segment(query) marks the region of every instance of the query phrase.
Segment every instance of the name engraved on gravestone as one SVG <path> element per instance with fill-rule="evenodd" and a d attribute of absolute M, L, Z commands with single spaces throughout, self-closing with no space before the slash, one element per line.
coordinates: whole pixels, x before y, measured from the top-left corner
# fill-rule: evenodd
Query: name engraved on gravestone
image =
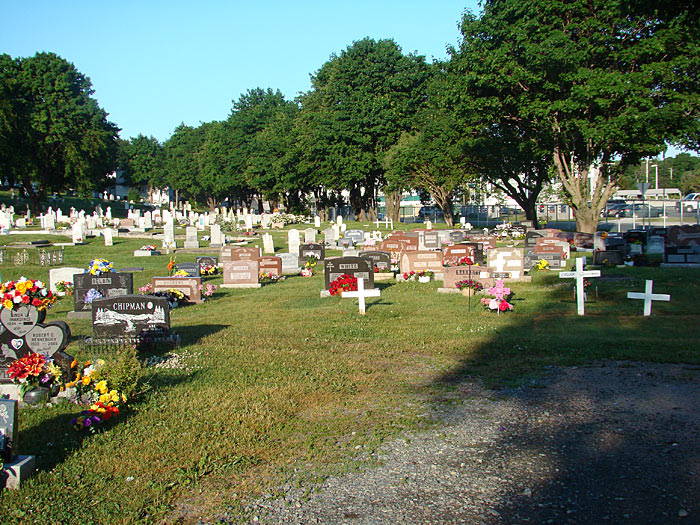
<path fill-rule="evenodd" d="M 493 279 L 485 278 L 480 278 L 480 273 L 478 268 L 466 266 L 453 266 L 444 268 L 443 275 L 443 288 L 456 288 L 457 282 L 471 279 L 480 282 L 485 286 L 493 283 Z"/>
<path fill-rule="evenodd" d="M 372 268 L 376 267 L 380 272 L 387 272 L 391 271 L 391 254 L 387 252 L 379 251 L 365 251 L 359 255 L 361 258 L 366 259 L 371 262 Z"/>
<path fill-rule="evenodd" d="M 259 280 L 259 264 L 258 259 L 253 260 L 251 259 L 247 260 L 243 259 L 229 262 L 224 262 L 223 267 L 223 285 L 258 284 Z"/>
<path fill-rule="evenodd" d="M 442 253 L 434 251 L 420 251 L 416 252 L 410 252 L 402 254 L 400 262 L 400 272 L 405 273 L 425 271 L 432 271 L 436 273 L 442 273 L 443 269 L 442 260 Z"/>
<path fill-rule="evenodd" d="M 170 308 L 166 298 L 146 295 L 125 295 L 127 296 L 97 299 L 92 304 L 92 320 L 93 334 L 98 337 L 121 336 L 127 336 L 134 337 L 150 331 L 163 331 L 168 332 L 170 328 Z"/>
<path fill-rule="evenodd" d="M 282 276 L 282 258 L 275 256 L 264 256 L 259 259 L 259 271 L 269 274 L 273 274 L 278 276 Z"/>
<path fill-rule="evenodd" d="M 19 433 L 18 420 L 18 403 L 16 400 L 4 399 L 0 399 L 0 457 L 7 462 L 11 461 L 17 453 L 18 449 L 18 437 Z"/>
<path fill-rule="evenodd" d="M 455 231 L 450 231 L 449 235 L 450 241 L 456 243 L 460 243 L 464 240 L 465 236 L 464 232 L 457 230 Z"/>
<path fill-rule="evenodd" d="M 304 244 L 299 247 L 299 263 L 303 264 L 307 261 L 309 257 L 313 256 L 319 261 L 323 261 L 325 258 L 325 247 L 321 244 L 313 243 L 308 244 Z"/>
<path fill-rule="evenodd" d="M 153 277 L 152 282 L 153 292 L 166 292 L 170 289 L 175 289 L 180 291 L 186 295 L 186 301 L 194 303 L 201 303 L 202 300 L 200 288 L 201 284 L 201 278 L 198 274 L 197 276 L 179 277 Z"/>
<path fill-rule="evenodd" d="M 560 253 L 536 253 L 533 246 L 532 248 L 527 248 L 524 255 L 523 264 L 524 270 L 529 270 L 541 260 L 544 260 L 548 262 L 552 268 L 559 269 L 565 267 L 566 263 L 562 258 Z"/>
<path fill-rule="evenodd" d="M 427 250 L 440 250 L 441 245 L 438 233 L 434 231 L 427 231 L 422 234 L 423 240 L 423 247 Z"/>
<path fill-rule="evenodd" d="M 344 274 L 351 275 L 357 278 L 363 278 L 365 281 L 365 288 L 374 288 L 374 272 L 370 265 L 369 261 L 360 257 L 351 256 L 349 257 L 338 257 L 333 259 L 329 259 L 324 262 L 325 289 L 329 288 L 331 282 L 335 280 Z"/>
<path fill-rule="evenodd" d="M 548 235 L 548 232 L 541 230 L 528 230 L 525 236 L 525 247 L 534 247 L 536 243 L 538 238 L 545 237 Z"/>
<path fill-rule="evenodd" d="M 298 255 L 291 253 L 281 253 L 277 255 L 281 260 L 282 262 L 282 270 L 283 274 L 295 274 L 300 271 L 298 259 Z"/>
<path fill-rule="evenodd" d="M 184 262 L 176 264 L 176 271 L 183 271 L 187 272 L 188 277 L 200 277 L 200 265 L 195 262 Z"/>
<path fill-rule="evenodd" d="M 575 247 L 579 249 L 592 250 L 594 247 L 594 238 L 593 234 L 581 232 L 575 232 L 574 237 L 574 243 Z"/>
<path fill-rule="evenodd" d="M 98 291 L 102 297 L 116 297 L 133 294 L 133 275 L 130 273 L 122 273 L 113 272 L 101 275 L 81 274 L 74 275 L 74 311 L 79 312 L 84 311 L 88 313 L 91 309 L 90 303 L 85 303 L 86 295 L 89 290 L 94 289 Z"/>
<path fill-rule="evenodd" d="M 54 321 L 47 324 L 37 324 L 25 337 L 26 345 L 34 352 L 49 357 L 64 349 L 67 345 L 70 338 L 70 330 L 67 324 L 61 321 Z"/>
<path fill-rule="evenodd" d="M 624 256 L 622 251 L 616 250 L 605 250 L 601 251 L 593 251 L 593 265 L 614 265 L 616 266 L 624 264 Z"/>

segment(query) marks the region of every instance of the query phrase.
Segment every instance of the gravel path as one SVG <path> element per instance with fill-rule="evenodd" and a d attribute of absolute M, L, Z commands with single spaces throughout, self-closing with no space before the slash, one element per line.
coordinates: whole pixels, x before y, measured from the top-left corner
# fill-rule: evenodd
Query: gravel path
<path fill-rule="evenodd" d="M 525 388 L 492 393 L 471 382 L 462 383 L 454 397 L 463 399 L 463 404 L 440 404 L 434 415 L 442 421 L 437 429 L 406 436 L 383 446 L 379 452 L 380 466 L 366 471 L 326 480 L 307 499 L 300 490 L 285 487 L 286 499 L 263 499 L 249 506 L 250 522 L 275 523 L 611 523 L 700 523 L 700 366 L 639 363 L 602 362 L 589 367 L 553 368 L 548 376 Z"/>

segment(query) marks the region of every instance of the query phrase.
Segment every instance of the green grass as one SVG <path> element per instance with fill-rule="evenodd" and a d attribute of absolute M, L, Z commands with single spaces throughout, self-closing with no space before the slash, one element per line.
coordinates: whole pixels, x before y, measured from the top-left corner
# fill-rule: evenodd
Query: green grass
<path fill-rule="evenodd" d="M 603 275 L 619 274 L 631 278 L 626 281 L 601 280 L 586 307 L 586 317 L 577 316 L 570 280 L 560 280 L 555 273 L 535 273 L 531 283 L 513 283 L 515 311 L 500 316 L 482 310 L 474 298 L 469 312 L 465 296 L 436 294 L 439 283 L 379 283 L 383 295 L 368 300 L 367 316 L 358 315 L 357 301 L 318 297 L 323 284 L 322 272 L 311 278 L 292 277 L 256 290 L 220 290 L 206 303 L 172 311 L 172 328 L 182 336 L 180 352 L 188 355 L 192 371 L 144 368 L 138 390 L 126 413 L 98 435 L 74 433 L 68 422 L 78 411 L 75 405 L 25 410 L 20 413 L 20 453 L 37 455 L 39 472 L 18 491 L 3 491 L 0 502 L 4 522 L 31 523 L 195 522 L 199 519 L 214 519 L 225 512 L 236 519 L 248 501 L 290 480 L 305 488 L 327 475 L 365 466 L 372 450 L 404 430 L 415 430 L 433 424 L 426 415 L 430 406 L 444 402 L 457 379 L 479 375 L 489 386 L 514 385 L 544 372 L 547 366 L 581 364 L 602 358 L 699 363 L 700 357 L 692 330 L 700 319 L 693 306 L 698 296 L 700 271 L 688 269 L 604 268 Z M 134 274 L 135 289 L 165 272 L 168 256 L 134 259 L 130 254 L 148 241 L 118 238 L 112 248 L 104 248 L 100 239 L 90 239 L 87 246 L 66 248 L 64 265 L 84 267 L 95 256 L 115 261 L 115 267 L 144 266 L 144 271 Z M 672 294 L 671 303 L 654 303 L 652 318 L 641 317 L 642 303 L 625 299 L 627 290 L 641 291 L 646 278 L 653 278 L 655 292 Z M 0 266 L 3 281 L 24 276 L 48 280 L 48 268 Z M 91 334 L 90 322 L 70 320 L 74 340 L 66 351 L 81 358 L 78 338 Z M 47 321 L 64 319 L 72 300 L 63 298 L 48 314 Z M 286 242 L 286 230 L 273 232 L 278 252 Z M 2 241 L 13 242 L 37 238 L 12 235 Z M 194 255 L 178 254 L 177 261 L 194 261 Z"/>

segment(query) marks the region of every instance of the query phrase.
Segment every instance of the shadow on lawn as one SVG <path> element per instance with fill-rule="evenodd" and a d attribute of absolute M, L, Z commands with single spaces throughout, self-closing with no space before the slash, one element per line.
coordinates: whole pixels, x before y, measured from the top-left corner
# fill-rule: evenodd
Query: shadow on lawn
<path fill-rule="evenodd" d="M 217 333 L 227 328 L 227 325 L 219 324 L 204 324 L 200 325 L 180 325 L 176 327 L 175 331 L 181 338 L 181 343 L 184 345 L 191 345 L 199 343 L 204 338 Z"/>
<path fill-rule="evenodd" d="M 84 441 L 97 437 L 88 430 L 77 431 L 71 426 L 71 421 L 80 415 L 81 411 L 86 410 L 87 406 L 66 404 L 61 407 L 68 406 L 74 408 L 69 412 L 46 419 L 35 425 L 24 429 L 19 432 L 20 453 L 37 456 L 37 471 L 50 471 L 80 448 Z M 194 381 L 199 373 L 195 372 L 185 375 L 178 375 L 156 372 L 145 378 L 149 387 L 146 391 L 153 390 L 161 392 L 167 388 Z M 95 433 L 110 432 L 117 427 L 125 425 L 129 418 L 136 415 L 139 405 L 139 399 L 145 394 L 137 394 L 128 406 L 123 409 L 119 415 L 103 423 Z M 144 378 L 139 381 L 138 391 L 144 392 Z"/>
<path fill-rule="evenodd" d="M 584 363 L 601 359 L 648 358 L 652 351 L 620 352 L 620 347 L 638 345 L 640 332 L 651 339 L 646 345 L 672 360 L 676 350 L 677 334 L 668 341 L 653 329 L 654 318 L 623 316 L 626 326 L 619 326 L 610 315 L 578 318 L 568 289 L 552 293 L 549 302 L 560 305 L 561 313 L 548 312 L 540 322 L 530 316 L 507 313 L 494 338 L 471 352 L 470 357 L 438 379 L 439 386 L 468 384 L 474 376 L 505 371 L 510 384 L 526 385 L 485 391 L 483 395 L 515 407 L 516 414 L 504 411 L 482 422 L 495 428 L 497 437 L 475 444 L 459 443 L 450 457 L 439 458 L 444 465 L 463 464 L 470 476 L 508 480 L 489 498 L 498 522 L 572 523 L 599 522 L 669 523 L 687 517 L 697 523 L 700 512 L 698 466 L 700 462 L 700 418 L 695 407 L 700 406 L 700 365 L 679 366 L 605 362 L 589 366 Z M 669 319 L 657 319 L 657 325 L 685 321 L 669 311 Z M 551 365 L 584 364 L 575 368 L 552 368 Z M 437 394 L 435 404 L 445 399 Z M 468 407 L 463 417 L 471 417 Z M 459 518 L 459 509 L 454 509 L 454 516 Z"/>

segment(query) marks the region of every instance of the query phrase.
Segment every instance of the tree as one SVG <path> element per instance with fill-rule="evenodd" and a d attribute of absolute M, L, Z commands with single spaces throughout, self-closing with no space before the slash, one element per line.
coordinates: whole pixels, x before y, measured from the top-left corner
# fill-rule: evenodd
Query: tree
<path fill-rule="evenodd" d="M 198 188 L 200 187 L 198 182 L 199 170 L 198 157 L 204 141 L 203 130 L 199 128 L 193 128 L 181 123 L 164 145 L 164 159 L 165 181 L 175 192 L 176 205 L 179 204 L 181 194 L 189 198 L 195 198 L 199 193 Z"/>
<path fill-rule="evenodd" d="M 302 100 L 302 111 L 313 137 L 314 154 L 326 189 L 350 191 L 350 203 L 358 220 L 369 220 L 376 216 L 375 198 L 378 189 L 383 183 L 384 171 L 381 162 L 383 154 L 398 140 L 402 133 L 410 130 L 412 118 L 425 101 L 425 84 L 429 77 L 429 69 L 422 56 L 404 56 L 394 40 L 375 40 L 367 38 L 354 43 L 339 55 L 333 55 L 312 78 L 312 89 Z"/>
<path fill-rule="evenodd" d="M 40 201 L 48 191 L 62 191 L 69 187 L 84 191 L 95 188 L 107 173 L 114 170 L 117 151 L 118 127 L 107 120 L 107 114 L 92 96 L 93 92 L 90 80 L 78 71 L 73 64 L 52 53 L 38 53 L 34 57 L 13 59 L 4 54 L 0 61 L 0 130 L 7 146 L 0 150 L 2 174 L 12 182 L 20 182 L 25 192 L 29 195 L 34 213 L 40 213 Z"/>
<path fill-rule="evenodd" d="M 614 191 L 617 180 L 627 166 L 637 164 L 641 158 L 655 156 L 666 148 L 666 142 L 698 148 L 700 135 L 698 80 L 700 56 L 698 45 L 698 26 L 688 11 L 632 12 L 624 0 L 486 0 L 480 20 L 468 13 L 463 17 L 461 30 L 463 37 L 459 52 L 468 68 L 469 83 L 488 95 L 487 101 L 496 101 L 502 117 L 499 121 L 522 133 L 525 140 L 535 140 L 538 148 L 551 151 L 556 172 L 576 218 L 578 231 L 595 232 L 601 210 Z"/>
<path fill-rule="evenodd" d="M 164 185 L 165 181 L 163 170 L 164 156 L 163 147 L 157 139 L 153 137 L 148 137 L 140 134 L 135 138 L 131 138 L 126 149 L 127 162 L 131 183 L 137 185 L 148 184 L 149 190 Z"/>

